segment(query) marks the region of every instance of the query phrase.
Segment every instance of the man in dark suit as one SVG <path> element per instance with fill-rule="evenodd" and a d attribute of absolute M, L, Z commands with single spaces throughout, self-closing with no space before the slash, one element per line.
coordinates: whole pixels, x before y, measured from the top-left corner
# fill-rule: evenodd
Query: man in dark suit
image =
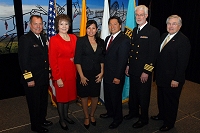
<path fill-rule="evenodd" d="M 137 27 L 133 29 L 133 34 L 131 42 L 131 47 L 129 59 L 129 63 L 127 67 L 125 72 L 130 78 L 129 102 L 129 114 L 124 116 L 124 120 L 129 120 L 135 117 L 139 117 L 139 120 L 135 123 L 134 123 L 132 127 L 135 128 L 140 128 L 147 124 L 149 119 L 148 114 L 148 110 L 150 101 L 150 97 L 152 78 L 152 72 L 155 65 L 155 62 L 157 54 L 159 50 L 159 42 L 160 34 L 158 29 L 150 25 L 146 20 L 148 16 L 148 9 L 145 5 L 140 5 L 135 8 L 135 11 L 136 21 L 138 25 Z M 141 114 L 139 116 L 139 106 L 141 110 Z"/>
<path fill-rule="evenodd" d="M 21 81 L 24 87 L 30 116 L 31 125 L 31 129 L 32 131 L 41 132 L 48 132 L 48 129 L 47 129 L 42 126 L 47 126 L 52 125 L 52 122 L 46 120 L 47 111 L 48 97 L 49 73 L 48 51 L 48 47 L 46 44 L 46 39 L 41 33 L 43 29 L 43 22 L 42 17 L 37 15 L 34 15 L 30 17 L 30 30 L 27 34 L 22 36 L 19 41 L 18 58 L 19 56 L 19 64 L 23 75 Z"/>
<path fill-rule="evenodd" d="M 123 119 L 122 108 L 122 93 L 125 77 L 125 76 L 124 72 L 127 64 L 128 54 L 130 50 L 130 41 L 128 37 L 121 32 L 122 21 L 119 17 L 115 16 L 111 17 L 110 17 L 108 22 L 111 35 L 109 36 L 105 39 L 106 51 L 104 65 L 104 95 L 105 105 L 107 112 L 106 114 L 101 114 L 100 117 L 103 118 L 107 118 L 111 117 L 113 118 L 113 122 L 111 123 L 109 127 L 110 129 L 117 128 L 121 123 Z"/>
<path fill-rule="evenodd" d="M 176 119 L 179 102 L 179 99 L 181 92 L 183 86 L 185 81 L 185 71 L 188 63 L 191 45 L 190 47 L 190 43 L 188 39 L 183 33 L 179 31 L 182 25 L 182 21 L 181 18 L 177 15 L 172 15 L 167 18 L 166 25 L 167 23 L 167 29 L 168 33 L 163 34 L 161 38 L 161 42 L 159 55 L 157 59 L 156 68 L 156 75 L 157 93 L 158 103 L 159 115 L 150 117 L 154 120 L 162 120 L 164 121 L 163 125 L 160 129 L 160 131 L 167 131 L 174 127 L 174 126 Z"/>

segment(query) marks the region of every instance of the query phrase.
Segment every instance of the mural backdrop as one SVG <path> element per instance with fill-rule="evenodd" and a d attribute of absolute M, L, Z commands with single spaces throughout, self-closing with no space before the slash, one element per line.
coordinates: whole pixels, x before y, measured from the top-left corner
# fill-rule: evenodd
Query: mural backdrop
<path fill-rule="evenodd" d="M 13 1 L 9 0 L 1 0 L 0 3 L 0 54 L 2 54 L 17 53 L 18 47 L 18 43 L 16 29 L 15 15 L 14 10 Z M 23 21 L 24 31 L 25 33 L 29 31 L 29 19 L 30 15 L 35 14 L 40 15 L 43 17 L 44 25 L 44 30 L 46 33 L 47 26 L 47 22 L 48 6 L 49 0 L 36 0 L 32 1 L 28 0 L 22 0 L 23 17 Z M 87 11 L 87 15 L 88 19 L 93 19 L 97 21 L 99 30 L 101 29 L 102 17 L 103 14 L 104 0 L 97 1 L 91 0 L 86 0 Z M 123 21 L 124 22 L 122 28 L 123 31 L 126 19 L 126 13 L 128 4 L 128 0 L 111 0 L 110 3 L 110 16 L 116 15 L 120 17 Z M 80 26 L 81 8 L 82 0 L 73 0 L 72 2 L 73 16 L 72 20 L 73 22 L 73 31 L 74 33 L 78 33 L 80 29 L 79 30 Z M 58 14 L 67 13 L 67 9 L 66 0 L 56 0 L 56 3 Z"/>

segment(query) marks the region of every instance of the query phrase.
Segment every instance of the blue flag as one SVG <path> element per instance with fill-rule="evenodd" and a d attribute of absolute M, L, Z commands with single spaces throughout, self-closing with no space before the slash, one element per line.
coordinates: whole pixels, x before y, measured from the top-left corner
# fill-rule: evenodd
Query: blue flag
<path fill-rule="evenodd" d="M 53 0 L 49 0 L 48 16 L 48 20 L 47 35 L 48 39 L 50 39 L 50 37 L 55 35 L 56 34 L 54 25 L 55 21 L 56 14 L 55 9 L 55 1 Z"/>
<path fill-rule="evenodd" d="M 130 39 L 132 36 L 133 28 L 137 26 L 136 24 L 135 17 L 135 11 L 136 1 L 134 0 L 129 0 L 127 13 L 126 18 L 126 24 L 124 32 L 125 36 L 126 34 Z M 130 85 L 129 77 L 126 76 L 125 79 L 124 87 L 123 88 L 122 99 L 122 103 L 127 102 L 129 97 L 129 93 Z"/>

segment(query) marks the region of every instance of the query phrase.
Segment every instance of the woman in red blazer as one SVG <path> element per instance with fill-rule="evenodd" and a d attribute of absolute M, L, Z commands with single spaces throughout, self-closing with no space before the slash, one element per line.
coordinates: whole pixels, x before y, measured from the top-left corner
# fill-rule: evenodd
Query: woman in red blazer
<path fill-rule="evenodd" d="M 59 122 L 61 126 L 62 129 L 67 130 L 68 130 L 68 128 L 66 122 L 71 123 L 69 124 L 74 124 L 74 120 L 73 122 L 68 116 L 68 114 L 69 102 L 76 99 L 77 96 L 76 91 L 76 68 L 74 63 L 74 59 L 76 42 L 77 39 L 75 35 L 67 33 L 69 29 L 71 24 L 71 20 L 68 16 L 64 14 L 61 14 L 56 17 L 55 22 L 55 27 L 58 32 L 58 34 L 50 38 L 49 47 L 49 59 L 50 65 L 52 72 L 53 82 L 55 87 L 57 104 L 58 111 L 60 119 Z"/>

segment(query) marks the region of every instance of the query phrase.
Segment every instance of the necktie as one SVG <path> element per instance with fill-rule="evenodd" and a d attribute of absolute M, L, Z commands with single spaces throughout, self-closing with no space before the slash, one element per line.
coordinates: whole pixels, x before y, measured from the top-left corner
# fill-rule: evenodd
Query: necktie
<path fill-rule="evenodd" d="M 40 36 L 38 38 L 39 42 L 41 42 L 42 46 L 44 46 Z"/>
<path fill-rule="evenodd" d="M 113 40 L 113 36 L 111 36 L 110 40 L 107 46 L 107 50 L 108 48 L 112 42 Z"/>
<path fill-rule="evenodd" d="M 138 26 L 137 33 L 138 35 L 140 31 L 140 28 Z"/>
<path fill-rule="evenodd" d="M 168 36 L 165 40 L 162 46 L 161 51 L 169 41 L 170 40 L 170 36 L 168 34 Z"/>

